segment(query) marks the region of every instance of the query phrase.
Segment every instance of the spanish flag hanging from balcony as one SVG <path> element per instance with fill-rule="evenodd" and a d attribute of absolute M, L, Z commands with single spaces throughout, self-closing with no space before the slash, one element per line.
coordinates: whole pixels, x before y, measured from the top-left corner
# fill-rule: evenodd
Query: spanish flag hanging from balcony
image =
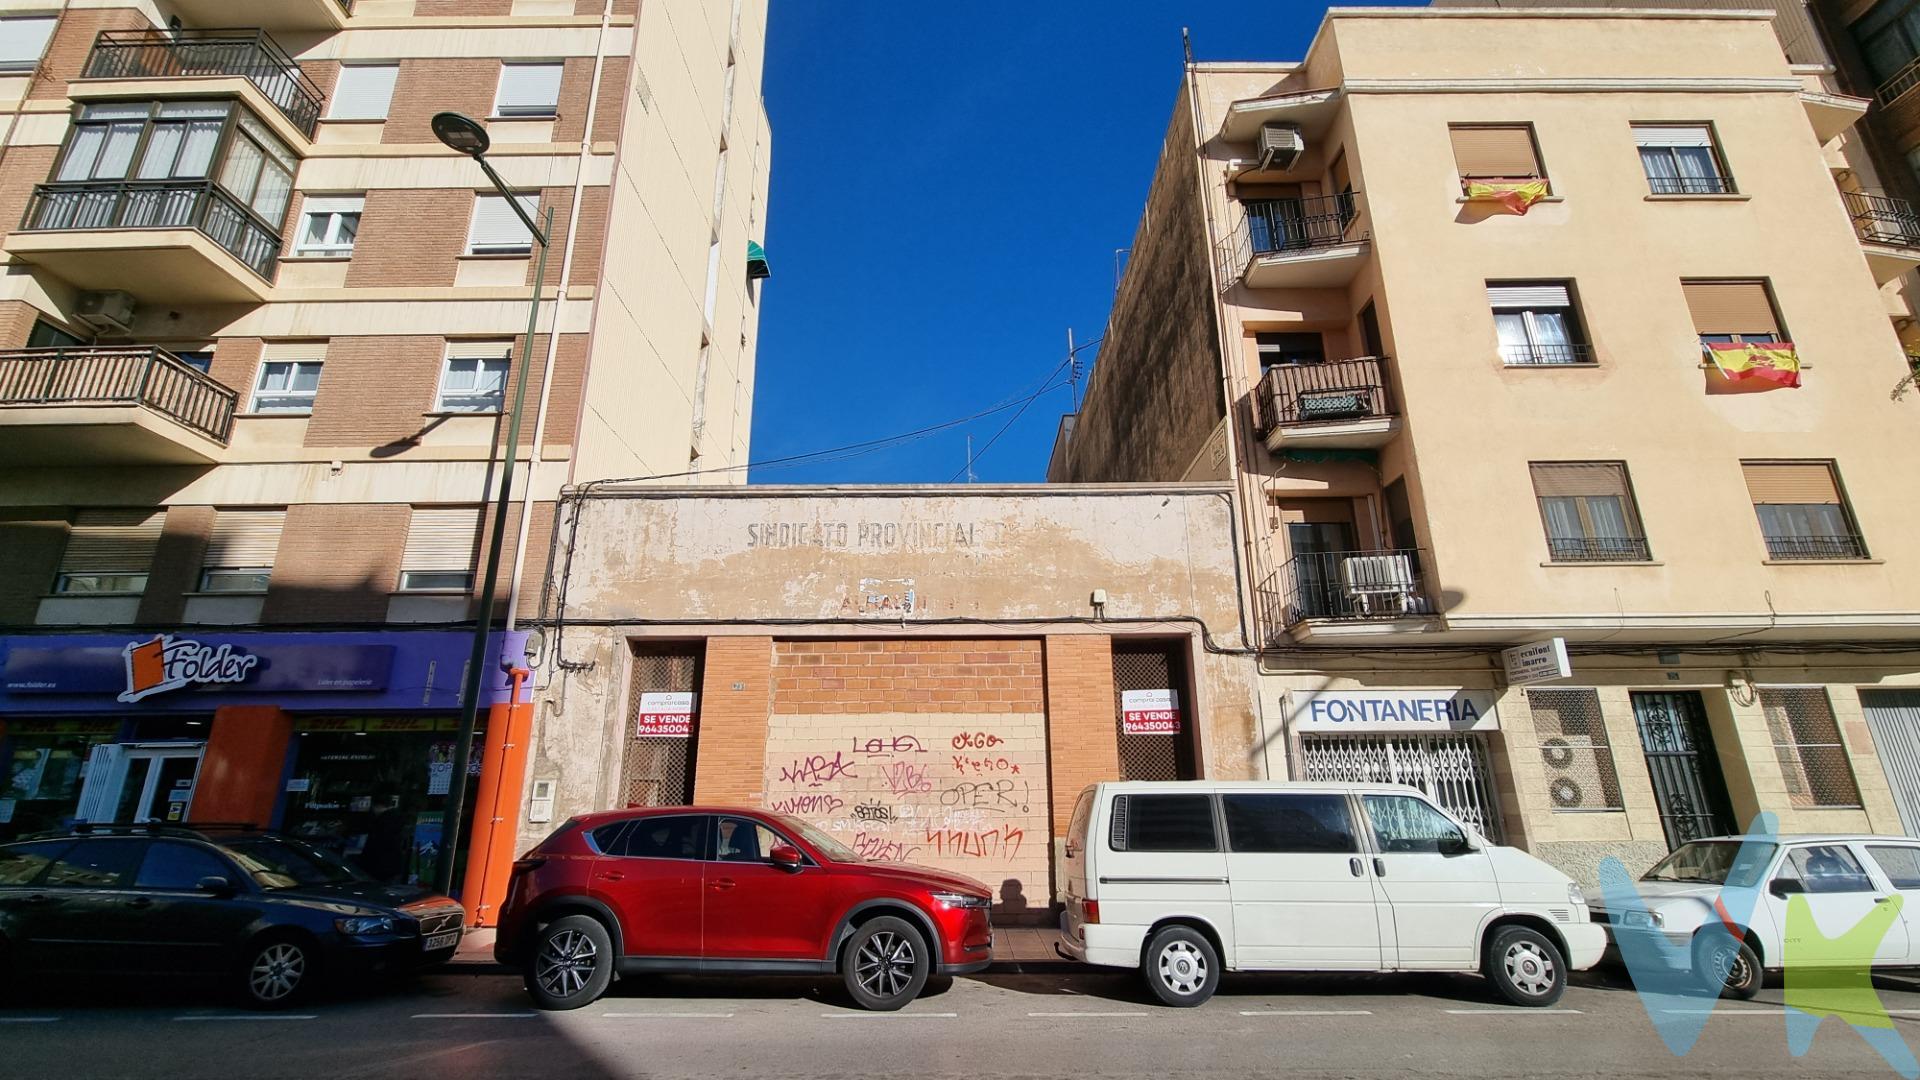
<path fill-rule="evenodd" d="M 1496 202 L 1513 214 L 1524 215 L 1533 204 L 1547 197 L 1549 190 L 1547 181 L 1538 179 L 1522 181 L 1468 181 L 1465 195 L 1470 202 Z"/>
<path fill-rule="evenodd" d="M 1791 388 L 1800 388 L 1800 364 L 1795 347 L 1792 342 L 1745 342 L 1737 343 L 1705 342 L 1703 346 L 1713 364 L 1725 379 L 1735 381 L 1757 378 Z"/>

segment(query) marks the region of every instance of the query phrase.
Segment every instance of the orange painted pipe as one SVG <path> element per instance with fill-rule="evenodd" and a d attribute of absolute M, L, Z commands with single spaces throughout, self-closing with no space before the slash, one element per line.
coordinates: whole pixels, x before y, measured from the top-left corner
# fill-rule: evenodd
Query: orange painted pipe
<path fill-rule="evenodd" d="M 521 691 L 531 671 L 515 668 L 510 670 L 509 702 L 490 706 L 487 734 L 473 810 L 470 844 L 461 898 L 471 927 L 495 926 L 499 906 L 504 900 L 517 847 L 518 817 L 528 759 L 533 712 L 532 702 L 520 702 Z"/>

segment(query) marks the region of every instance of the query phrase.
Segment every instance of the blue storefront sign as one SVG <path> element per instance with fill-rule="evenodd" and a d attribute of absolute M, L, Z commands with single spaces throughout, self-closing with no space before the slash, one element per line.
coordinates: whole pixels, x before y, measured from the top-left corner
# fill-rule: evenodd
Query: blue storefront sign
<path fill-rule="evenodd" d="M 290 709 L 367 710 L 456 710 L 473 639 L 466 633 L 439 631 L 379 631 L 358 633 L 146 633 L 0 636 L 0 715 L 117 712 L 203 712 L 225 705 L 274 705 Z M 480 704 L 505 702 L 508 682 L 498 662 L 502 654 L 518 663 L 524 649 L 525 632 L 492 635 Z"/>

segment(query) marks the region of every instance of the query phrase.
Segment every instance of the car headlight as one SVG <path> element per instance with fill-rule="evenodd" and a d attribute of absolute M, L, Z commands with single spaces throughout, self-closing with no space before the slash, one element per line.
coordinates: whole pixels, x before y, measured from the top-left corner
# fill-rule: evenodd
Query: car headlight
<path fill-rule="evenodd" d="M 1588 903 L 1581 886 L 1577 882 L 1567 882 L 1567 896 L 1570 903 L 1579 906 L 1584 906 Z"/>
<path fill-rule="evenodd" d="M 372 936 L 390 934 L 394 932 L 395 924 L 391 917 L 355 917 L 336 920 L 336 927 L 340 933 L 350 936 Z"/>
<path fill-rule="evenodd" d="M 1663 913 L 1658 911 L 1627 911 L 1621 914 L 1620 923 L 1623 927 L 1643 929 L 1663 929 L 1665 925 L 1665 918 Z"/>
<path fill-rule="evenodd" d="M 935 892 L 930 895 L 934 900 L 946 907 L 968 909 L 985 909 L 991 907 L 991 899 L 972 895 L 953 892 Z"/>

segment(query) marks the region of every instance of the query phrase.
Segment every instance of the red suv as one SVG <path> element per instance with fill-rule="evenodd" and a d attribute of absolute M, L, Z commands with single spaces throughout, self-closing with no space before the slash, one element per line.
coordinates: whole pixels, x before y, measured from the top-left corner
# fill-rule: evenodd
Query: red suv
<path fill-rule="evenodd" d="M 745 809 L 670 807 L 597 813 L 573 818 L 517 862 L 498 926 L 495 958 L 525 972 L 526 985 L 540 1007 L 571 1010 L 599 998 L 615 976 L 639 973 L 840 974 L 854 1000 L 870 1010 L 895 1010 L 916 998 L 931 974 L 963 974 L 986 968 L 991 956 L 990 890 L 965 876 L 909 865 L 868 862 L 817 828 L 787 816 Z"/>

